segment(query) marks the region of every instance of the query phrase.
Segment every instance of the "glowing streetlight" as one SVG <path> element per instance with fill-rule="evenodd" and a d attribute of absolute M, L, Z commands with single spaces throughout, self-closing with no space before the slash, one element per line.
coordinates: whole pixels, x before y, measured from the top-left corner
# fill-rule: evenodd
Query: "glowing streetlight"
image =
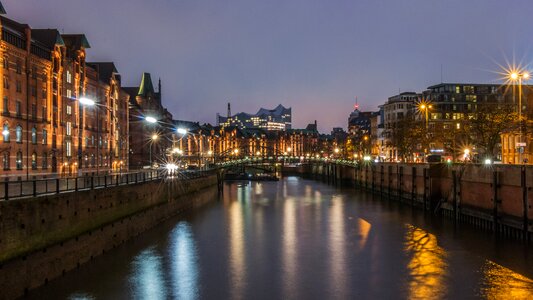
<path fill-rule="evenodd" d="M 530 75 L 527 71 L 523 71 L 519 72 L 515 71 L 511 71 L 509 75 L 509 79 L 514 82 L 518 81 L 519 92 L 518 93 L 519 97 L 518 106 L 518 118 L 520 123 L 519 130 L 519 143 L 517 144 L 521 148 L 519 152 L 519 163 L 523 163 L 522 159 L 522 155 L 524 144 L 522 141 L 522 81 L 525 80 L 529 79 Z"/>
<path fill-rule="evenodd" d="M 96 104 L 94 100 L 86 97 L 82 97 L 79 99 L 79 103 L 85 106 L 94 106 Z"/>
<path fill-rule="evenodd" d="M 334 151 L 337 155 L 338 154 L 340 150 L 338 149 L 340 148 L 335 148 Z"/>
<path fill-rule="evenodd" d="M 214 152 L 210 150 L 206 153 L 209 155 L 212 155 L 213 153 Z"/>
<path fill-rule="evenodd" d="M 157 134 L 153 134 L 151 137 L 151 141 L 149 151 L 150 149 L 149 153 L 150 169 L 152 166 L 152 146 L 154 143 L 154 142 L 158 140 L 159 136 Z"/>
<path fill-rule="evenodd" d="M 176 132 L 183 135 L 187 134 L 187 129 L 181 128 L 177 128 Z"/>
<path fill-rule="evenodd" d="M 145 120 L 149 123 L 152 123 L 153 124 L 157 122 L 157 119 L 151 116 L 147 116 L 146 118 L 145 116 Z"/>

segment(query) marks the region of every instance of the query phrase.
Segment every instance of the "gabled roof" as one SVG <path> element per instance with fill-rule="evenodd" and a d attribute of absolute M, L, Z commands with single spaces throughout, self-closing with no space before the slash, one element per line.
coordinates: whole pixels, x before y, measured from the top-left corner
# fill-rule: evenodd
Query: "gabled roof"
<path fill-rule="evenodd" d="M 65 44 L 64 40 L 62 39 L 61 35 L 57 29 L 32 29 L 31 32 L 32 38 L 45 46 L 49 49 L 53 49 L 55 45 L 57 45 L 64 46 Z"/>
<path fill-rule="evenodd" d="M 65 46 L 76 48 L 74 49 L 84 48 L 86 49 L 91 47 L 85 35 L 83 34 L 63 34 L 62 37 L 65 42 Z"/>
<path fill-rule="evenodd" d="M 148 73 L 144 72 L 142 76 L 141 84 L 139 88 L 138 95 L 146 96 L 148 93 L 152 93 L 155 94 L 155 90 L 154 90 L 152 82 L 150 73 Z"/>
<path fill-rule="evenodd" d="M 87 64 L 92 67 L 98 72 L 100 80 L 107 83 L 110 81 L 113 74 L 118 72 L 113 62 L 88 62 Z"/>

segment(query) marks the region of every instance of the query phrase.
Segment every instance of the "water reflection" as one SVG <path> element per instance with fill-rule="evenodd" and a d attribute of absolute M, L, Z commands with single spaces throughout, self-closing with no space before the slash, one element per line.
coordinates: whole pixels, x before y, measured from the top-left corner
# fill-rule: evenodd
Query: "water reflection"
<path fill-rule="evenodd" d="M 361 251 L 365 248 L 366 245 L 368 240 L 368 236 L 372 227 L 370 223 L 365 220 L 361 218 L 358 218 L 358 227 L 357 225 L 358 233 L 357 237 L 358 239 L 358 250 Z"/>
<path fill-rule="evenodd" d="M 243 296 L 246 280 L 246 270 L 245 266 L 246 256 L 245 250 L 244 219 L 244 211 L 246 208 L 248 203 L 244 203 L 250 195 L 248 188 L 245 184 L 244 186 L 238 186 L 237 197 L 237 201 L 230 199 L 228 210 L 228 218 L 229 222 L 228 227 L 229 251 L 229 265 L 230 271 L 229 275 L 231 290 L 231 299 L 241 299 Z"/>
<path fill-rule="evenodd" d="M 297 283 L 296 285 L 297 265 L 297 247 L 296 208 L 296 204 L 294 199 L 290 198 L 284 201 L 283 216 L 282 258 L 282 265 L 283 293 L 284 299 L 293 299 L 297 298 L 296 291 Z"/>
<path fill-rule="evenodd" d="M 131 298 L 138 299 L 167 299 L 166 284 L 162 267 L 162 258 L 155 247 L 150 247 L 139 254 L 133 259 L 132 266 L 133 269 L 129 279 L 131 289 L 133 294 Z"/>
<path fill-rule="evenodd" d="M 198 265 L 198 258 L 196 246 L 193 237 L 190 224 L 181 221 L 170 234 L 169 256 L 171 261 L 171 270 L 173 294 L 175 299 L 195 299 L 199 298 L 198 281 L 199 274 Z"/>
<path fill-rule="evenodd" d="M 331 200 L 329 220 L 329 237 L 330 273 L 329 277 L 330 281 L 331 295 L 333 298 L 344 299 L 346 298 L 346 250 L 345 209 L 343 198 L 335 196 Z"/>
<path fill-rule="evenodd" d="M 490 299 L 533 299 L 533 280 L 517 273 L 492 261 L 487 260 L 482 268 L 482 271 L 484 278 L 481 288 L 481 295 Z"/>
<path fill-rule="evenodd" d="M 446 253 L 438 244 L 436 236 L 412 225 L 406 225 L 407 227 L 405 248 L 407 253 L 411 258 L 407 266 L 410 274 L 409 291 L 409 299 L 431 299 L 444 297 L 446 293 L 446 288 L 444 281 L 447 272 Z"/>

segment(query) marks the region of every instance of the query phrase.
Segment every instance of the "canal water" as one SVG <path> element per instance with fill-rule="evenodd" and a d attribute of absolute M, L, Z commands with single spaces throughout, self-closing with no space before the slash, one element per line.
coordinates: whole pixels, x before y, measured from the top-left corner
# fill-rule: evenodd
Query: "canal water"
<path fill-rule="evenodd" d="M 277 182 L 227 183 L 222 197 L 209 205 L 187 215 L 169 221 L 39 289 L 30 292 L 30 299 L 433 299 L 445 298 L 456 299 L 483 298 L 520 299 L 533 298 L 533 248 L 507 240 L 499 239 L 465 225 L 455 226 L 452 221 L 426 215 L 421 211 L 351 188 L 340 188 L 297 177 L 287 177 Z"/>

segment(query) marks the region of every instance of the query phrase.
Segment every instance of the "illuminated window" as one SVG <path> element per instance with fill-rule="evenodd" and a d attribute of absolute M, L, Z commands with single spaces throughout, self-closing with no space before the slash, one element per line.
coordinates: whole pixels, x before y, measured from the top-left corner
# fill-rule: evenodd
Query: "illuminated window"
<path fill-rule="evenodd" d="M 66 108 L 66 113 L 67 115 L 71 115 L 72 113 L 72 107 L 69 105 L 67 105 Z"/>
<path fill-rule="evenodd" d="M 23 166 L 22 165 L 22 152 L 20 151 L 18 151 L 16 155 L 16 169 L 18 170 L 22 170 Z"/>
<path fill-rule="evenodd" d="M 37 169 L 37 154 L 34 152 L 33 151 L 31 158 L 31 165 L 33 170 Z"/>
<path fill-rule="evenodd" d="M 22 143 L 22 127 L 21 125 L 17 125 L 16 130 L 16 142 L 18 143 Z"/>
<path fill-rule="evenodd" d="M 4 170 L 9 170 L 10 168 L 10 153 L 8 152 L 4 152 L 3 155 L 3 166 Z"/>
<path fill-rule="evenodd" d="M 36 144 L 37 142 L 37 130 L 34 126 L 32 129 L 31 138 L 32 144 Z"/>
<path fill-rule="evenodd" d="M 66 134 L 67 136 L 71 136 L 72 124 L 71 122 L 66 122 Z"/>
<path fill-rule="evenodd" d="M 72 83 L 72 76 L 69 70 L 68 69 L 66 73 L 67 83 Z"/>
<path fill-rule="evenodd" d="M 67 157 L 71 157 L 72 156 L 72 152 L 71 141 L 66 141 L 66 155 Z"/>

